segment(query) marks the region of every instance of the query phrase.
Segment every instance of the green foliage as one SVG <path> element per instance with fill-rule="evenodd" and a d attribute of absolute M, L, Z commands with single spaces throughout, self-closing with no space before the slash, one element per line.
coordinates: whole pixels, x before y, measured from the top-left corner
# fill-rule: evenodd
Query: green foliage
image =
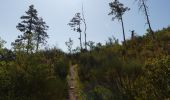
<path fill-rule="evenodd" d="M 170 57 L 168 56 L 164 56 L 160 58 L 149 59 L 146 63 L 144 69 L 143 67 L 144 75 L 145 76 L 141 76 L 140 80 L 137 82 L 140 82 L 139 87 L 138 95 L 137 98 L 145 99 L 147 100 L 156 99 L 160 99 L 165 100 L 170 99 L 170 68 Z"/>
<path fill-rule="evenodd" d="M 108 89 L 104 87 L 100 86 L 95 86 L 93 90 L 89 91 L 90 92 L 86 95 L 88 95 L 87 100 L 111 100 L 112 98 L 112 92 Z"/>
<path fill-rule="evenodd" d="M 27 52 L 27 53 L 30 52 L 32 52 L 33 48 L 33 42 L 32 40 L 36 29 L 37 19 L 38 21 L 37 11 L 34 7 L 34 5 L 33 5 L 29 6 L 29 8 L 27 12 L 26 10 L 26 15 L 21 16 L 22 21 L 20 22 L 22 23 L 18 23 L 18 25 L 16 27 L 19 31 L 23 32 L 23 35 L 19 36 L 18 38 L 14 43 L 14 44 L 19 42 L 20 45 L 20 43 L 25 44 L 25 40 L 27 42 L 25 48 L 26 46 Z"/>
<path fill-rule="evenodd" d="M 0 39 L 0 49 L 2 49 L 3 48 L 5 43 L 7 42 L 1 38 Z"/>
<path fill-rule="evenodd" d="M 46 24 L 43 19 L 44 18 L 38 17 L 37 11 L 34 7 L 34 5 L 30 5 L 28 11 L 25 12 L 26 14 L 22 16 L 21 15 L 21 20 L 22 20 L 16 27 L 19 31 L 23 33 L 23 35 L 19 35 L 17 39 L 12 44 L 12 45 L 14 49 L 14 50 L 19 51 L 24 51 L 26 48 L 27 53 L 32 53 L 36 45 L 36 51 L 38 51 L 40 44 L 45 44 L 46 42 L 46 38 L 48 38 L 48 36 L 46 30 L 48 30 L 49 27 Z"/>
<path fill-rule="evenodd" d="M 109 3 L 109 4 L 111 11 L 109 14 L 110 15 L 116 15 L 111 19 L 114 20 L 115 19 L 122 20 L 122 17 L 125 12 L 131 9 L 127 7 L 124 7 L 124 4 L 120 3 L 119 0 L 115 0 L 114 2 Z"/>
<path fill-rule="evenodd" d="M 169 43 L 169 28 L 166 28 L 161 31 L 154 32 L 156 36 L 159 41 L 159 47 L 156 48 L 154 43 L 152 42 L 150 33 L 143 36 L 136 36 L 131 40 L 127 40 L 126 50 L 126 54 L 123 53 L 124 47 L 116 42 L 109 42 L 105 45 L 96 45 L 93 50 L 89 50 L 91 51 L 78 54 L 76 57 L 79 67 L 79 72 L 80 82 L 82 83 L 82 87 L 83 92 L 88 100 L 125 100 L 123 99 L 130 100 L 150 100 L 161 99 L 161 98 L 165 99 L 169 99 L 169 61 L 169 57 L 163 57 L 168 54 L 168 50 L 163 48 L 168 47 L 166 43 Z M 166 39 L 162 37 L 168 38 Z M 107 99 L 104 98 L 107 97 Z"/>
<path fill-rule="evenodd" d="M 67 84 L 66 80 L 67 70 L 67 61 L 68 60 L 64 59 L 64 55 L 57 50 L 50 50 L 52 51 L 48 51 L 48 53 L 51 52 L 52 56 L 49 60 L 48 56 L 51 56 L 45 52 L 40 52 L 36 54 L 26 55 L 25 53 L 21 53 L 21 52 L 17 54 L 15 61 L 8 62 L 0 67 L 0 91 L 1 89 L 0 95 L 0 99 L 5 100 L 56 100 L 63 100 L 67 98 Z M 58 57 L 53 55 L 53 54 L 58 55 Z M 52 60 L 57 60 L 53 62 L 52 61 Z M 60 58 L 62 55 L 62 59 Z"/>
<path fill-rule="evenodd" d="M 100 100 L 121 99 L 128 98 L 129 100 L 133 99 L 134 93 L 133 95 L 133 91 L 135 88 L 135 84 L 133 84 L 139 76 L 141 72 L 141 67 L 142 65 L 140 61 L 135 59 L 131 59 L 131 58 L 126 61 L 122 61 L 124 59 L 118 56 L 121 55 L 121 50 L 122 50 L 119 45 L 115 44 L 112 44 L 116 47 L 102 47 L 98 50 L 94 51 L 90 53 L 82 53 L 78 59 L 79 59 L 79 75 L 80 79 L 83 84 L 83 90 L 84 92 L 90 100 Z M 106 98 L 107 96 L 107 99 L 103 99 Z M 95 86 L 100 86 L 98 87 Z"/>

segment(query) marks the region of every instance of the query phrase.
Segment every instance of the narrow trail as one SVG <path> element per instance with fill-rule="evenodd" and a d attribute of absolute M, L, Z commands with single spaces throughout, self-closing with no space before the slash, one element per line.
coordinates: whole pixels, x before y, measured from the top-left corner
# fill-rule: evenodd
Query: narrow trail
<path fill-rule="evenodd" d="M 77 79 L 78 75 L 76 74 L 78 73 L 77 70 L 77 65 L 72 65 L 70 64 L 69 70 L 68 81 L 68 85 L 69 89 L 68 90 L 69 96 L 69 100 L 78 100 L 78 92 Z"/>

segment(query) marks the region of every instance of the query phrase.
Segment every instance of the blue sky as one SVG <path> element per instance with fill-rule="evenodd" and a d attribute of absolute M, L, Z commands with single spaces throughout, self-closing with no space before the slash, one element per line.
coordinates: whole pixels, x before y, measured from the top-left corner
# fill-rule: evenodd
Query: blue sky
<path fill-rule="evenodd" d="M 85 16 L 87 23 L 87 40 L 104 43 L 109 37 L 113 36 L 117 38 L 121 41 L 123 36 L 122 35 L 121 24 L 117 21 L 111 21 L 111 16 L 107 16 L 110 10 L 108 3 L 113 0 L 1 0 L 0 7 L 0 11 L 1 15 L 0 20 L 0 35 L 3 39 L 7 41 L 6 46 L 7 48 L 11 48 L 11 43 L 16 39 L 18 35 L 23 34 L 16 29 L 16 25 L 21 22 L 20 17 L 25 14 L 25 11 L 27 11 L 29 6 L 32 4 L 34 5 L 38 12 L 38 15 L 44 19 L 49 27 L 48 33 L 50 38 L 48 40 L 48 44 L 50 47 L 55 46 L 65 51 L 67 50 L 65 45 L 65 41 L 66 41 L 71 37 L 74 42 L 74 47 L 79 46 L 79 42 L 78 40 L 79 34 L 72 31 L 67 24 L 70 20 L 77 12 L 81 12 L 81 6 L 83 1 L 84 5 Z M 130 30 L 134 30 L 139 35 L 143 35 L 147 28 L 146 22 L 143 13 L 138 11 L 137 3 L 134 2 L 134 0 L 119 0 L 127 6 L 132 9 L 123 16 L 124 20 L 125 27 L 126 39 L 130 37 Z M 149 11 L 151 23 L 153 30 L 157 30 L 170 25 L 170 14 L 169 12 L 170 8 L 169 3 L 170 5 L 170 0 L 148 0 Z"/>

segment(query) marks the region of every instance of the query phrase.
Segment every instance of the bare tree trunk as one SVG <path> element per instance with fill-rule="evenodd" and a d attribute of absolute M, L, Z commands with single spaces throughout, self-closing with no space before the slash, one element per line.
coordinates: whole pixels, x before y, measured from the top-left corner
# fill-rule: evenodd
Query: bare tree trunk
<path fill-rule="evenodd" d="M 40 38 L 38 34 L 37 40 L 36 49 L 36 53 L 39 49 L 39 44 Z"/>
<path fill-rule="evenodd" d="M 37 40 L 36 48 L 36 52 L 38 52 L 39 48 L 39 42 Z"/>
<path fill-rule="evenodd" d="M 80 39 L 80 46 L 82 52 L 82 42 L 81 37 L 81 33 L 80 24 L 79 26 L 79 32 L 80 36 L 79 41 Z"/>
<path fill-rule="evenodd" d="M 26 48 L 27 52 L 28 55 L 29 49 L 29 39 L 28 39 Z"/>
<path fill-rule="evenodd" d="M 38 52 L 39 46 L 39 44 L 37 42 L 36 48 L 36 52 Z"/>
<path fill-rule="evenodd" d="M 86 34 L 87 26 L 84 15 L 83 4 L 82 5 L 82 16 L 85 27 L 84 33 L 85 37 L 85 48 L 87 51 L 87 45 Z"/>
<path fill-rule="evenodd" d="M 122 15 L 121 17 L 121 21 L 123 34 L 124 43 L 123 44 L 124 47 L 122 52 L 123 60 L 124 61 L 125 61 L 126 53 L 126 40 L 125 36 L 124 25 Z"/>
<path fill-rule="evenodd" d="M 31 41 L 32 35 L 31 37 L 32 33 L 32 16 L 31 18 L 31 22 L 29 22 L 29 33 L 27 33 L 28 35 L 27 39 L 28 38 L 27 49 L 27 53 L 28 55 L 30 49 L 31 51 L 33 50 L 29 48 L 32 46 L 31 45 Z"/>
<path fill-rule="evenodd" d="M 126 47 L 126 43 L 125 34 L 124 27 L 123 18 L 121 16 L 121 21 L 123 34 L 124 44 Z"/>
<path fill-rule="evenodd" d="M 85 34 L 85 48 L 87 51 L 87 45 L 86 36 L 86 32 Z"/>
<path fill-rule="evenodd" d="M 26 50 L 27 48 L 27 55 L 31 50 L 31 34 L 32 36 L 31 30 L 28 34 L 27 32 L 28 35 L 27 40 L 27 45 Z"/>
<path fill-rule="evenodd" d="M 145 0 L 142 0 L 142 2 L 144 9 L 147 21 L 147 23 L 149 27 L 149 29 L 152 35 L 153 39 L 155 39 L 154 33 L 151 27 L 151 26 L 148 13 L 147 10 L 146 5 L 144 1 Z"/>
<path fill-rule="evenodd" d="M 81 35 L 81 31 L 80 34 L 80 46 L 82 52 L 82 44 Z"/>

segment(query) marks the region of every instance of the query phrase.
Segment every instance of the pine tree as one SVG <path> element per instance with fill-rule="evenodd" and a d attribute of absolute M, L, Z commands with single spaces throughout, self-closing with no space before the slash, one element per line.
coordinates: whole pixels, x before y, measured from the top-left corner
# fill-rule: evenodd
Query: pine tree
<path fill-rule="evenodd" d="M 36 42 L 36 51 L 38 51 L 40 43 L 41 44 L 45 44 L 47 42 L 46 39 L 48 38 L 48 34 L 47 34 L 46 30 L 48 30 L 49 26 L 46 25 L 46 22 L 43 21 L 43 18 L 39 18 L 37 21 L 37 23 L 35 31 L 34 39 Z"/>
<path fill-rule="evenodd" d="M 27 49 L 27 53 L 32 52 L 33 48 L 33 36 L 35 32 L 35 30 L 37 23 L 38 18 L 37 15 L 37 11 L 32 4 L 30 7 L 29 5 L 29 9 L 30 10 L 26 11 L 26 15 L 21 16 L 21 20 L 23 20 L 16 26 L 18 30 L 21 30 L 19 31 L 23 32 L 22 38 L 24 39 L 22 40 L 27 40 L 26 49 Z"/>
<path fill-rule="evenodd" d="M 109 4 L 111 11 L 109 14 L 110 15 L 115 15 L 112 19 L 112 20 L 117 19 L 119 20 L 117 21 L 121 21 L 123 34 L 124 43 L 126 46 L 125 34 L 124 29 L 123 16 L 123 15 L 125 12 L 130 10 L 131 9 L 127 7 L 123 7 L 125 6 L 117 0 L 116 0 L 113 2 L 109 3 Z"/>
<path fill-rule="evenodd" d="M 73 31 L 75 31 L 79 33 L 80 35 L 79 39 L 80 41 L 80 47 L 82 52 L 82 44 L 81 31 L 82 33 L 81 27 L 81 23 L 82 19 L 80 13 L 76 13 L 75 15 L 68 24 L 72 29 L 73 27 Z"/>
<path fill-rule="evenodd" d="M 23 51 L 24 51 L 25 47 L 25 38 L 21 35 L 19 35 L 17 39 L 13 42 L 11 44 L 15 52 L 16 51 L 20 51 L 18 52 Z"/>

